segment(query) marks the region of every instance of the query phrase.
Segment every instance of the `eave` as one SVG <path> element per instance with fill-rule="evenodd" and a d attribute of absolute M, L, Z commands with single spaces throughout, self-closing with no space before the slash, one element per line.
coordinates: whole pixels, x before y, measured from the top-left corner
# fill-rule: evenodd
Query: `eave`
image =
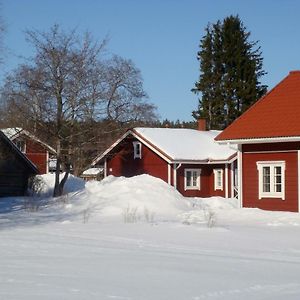
<path fill-rule="evenodd" d="M 183 159 L 171 157 L 171 156 L 164 152 L 155 145 L 148 140 L 133 129 L 130 129 L 125 133 L 103 153 L 95 158 L 91 164 L 92 167 L 104 159 L 118 144 L 128 136 L 131 135 L 145 145 L 155 153 L 169 164 L 221 164 L 230 163 L 236 159 L 236 153 L 232 154 L 230 157 L 226 158 L 218 159 L 206 158 L 202 160 Z"/>
<path fill-rule="evenodd" d="M 217 143 L 222 144 L 254 144 L 271 143 L 290 142 L 300 142 L 300 136 L 291 136 L 287 137 L 272 137 L 252 138 L 245 138 L 235 139 L 219 140 L 215 140 Z"/>

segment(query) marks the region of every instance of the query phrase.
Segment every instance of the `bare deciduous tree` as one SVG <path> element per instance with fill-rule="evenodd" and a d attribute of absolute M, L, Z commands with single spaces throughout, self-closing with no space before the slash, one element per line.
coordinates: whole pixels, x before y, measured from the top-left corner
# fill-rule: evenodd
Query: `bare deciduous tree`
<path fill-rule="evenodd" d="M 83 38 L 79 38 L 75 31 L 65 32 L 57 24 L 51 28 L 49 32 L 27 31 L 26 35 L 28 41 L 34 48 L 36 52 L 32 60 L 22 65 L 7 78 L 2 97 L 2 105 L 6 105 L 6 113 L 14 113 L 14 118 L 19 117 L 18 123 L 23 119 L 26 123 L 27 128 L 31 128 L 54 142 L 57 153 L 57 158 L 55 179 L 54 196 L 62 195 L 64 186 L 76 157 L 83 151 L 83 145 L 89 143 L 88 137 L 92 140 L 91 133 L 95 127 L 95 123 L 107 119 L 123 122 L 130 121 L 144 116 L 148 118 L 155 118 L 155 107 L 143 101 L 146 96 L 143 87 L 140 72 L 131 61 L 115 56 L 108 60 L 104 60 L 102 55 L 106 45 L 106 39 L 99 43 L 94 42 L 89 34 L 85 34 Z M 65 174 L 61 181 L 59 177 L 62 166 Z"/>

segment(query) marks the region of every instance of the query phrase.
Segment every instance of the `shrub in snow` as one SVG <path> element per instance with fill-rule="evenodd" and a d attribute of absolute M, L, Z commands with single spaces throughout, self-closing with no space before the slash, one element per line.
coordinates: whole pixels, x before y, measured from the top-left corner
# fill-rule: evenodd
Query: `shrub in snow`
<path fill-rule="evenodd" d="M 38 211 L 41 203 L 40 204 L 40 199 L 36 197 L 32 196 L 24 198 L 24 202 L 23 205 L 24 209 L 30 212 L 34 212 Z"/>
<path fill-rule="evenodd" d="M 24 198 L 23 206 L 25 210 L 32 212 L 38 211 L 41 204 L 41 198 L 42 192 L 45 186 L 45 184 L 41 175 L 36 175 L 30 179 L 28 191 L 27 189 L 27 196 L 29 197 Z"/>
<path fill-rule="evenodd" d="M 138 208 L 136 207 L 131 208 L 128 203 L 128 205 L 127 207 L 123 209 L 123 217 L 124 223 L 136 223 L 140 218 L 137 213 Z"/>
<path fill-rule="evenodd" d="M 145 206 L 144 211 L 144 217 L 146 221 L 146 222 L 150 223 L 154 223 L 154 221 L 155 213 L 150 211 Z"/>
<path fill-rule="evenodd" d="M 28 195 L 31 196 L 41 196 L 42 193 L 45 188 L 45 183 L 42 176 L 41 175 L 37 175 L 33 177 L 32 177 L 29 183 Z"/>
<path fill-rule="evenodd" d="M 88 207 L 87 208 L 83 210 L 83 221 L 84 225 L 86 222 L 87 224 L 91 215 L 91 209 L 92 208 Z"/>
<path fill-rule="evenodd" d="M 204 216 L 206 220 L 207 227 L 209 227 L 210 228 L 215 226 L 216 222 L 216 216 L 215 212 L 210 209 L 204 209 Z"/>

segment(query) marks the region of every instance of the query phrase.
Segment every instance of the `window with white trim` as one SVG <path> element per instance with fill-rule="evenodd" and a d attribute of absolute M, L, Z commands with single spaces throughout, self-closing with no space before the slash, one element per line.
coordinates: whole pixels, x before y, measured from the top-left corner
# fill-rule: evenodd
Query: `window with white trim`
<path fill-rule="evenodd" d="M 258 161 L 257 164 L 258 173 L 259 195 L 259 199 L 266 198 L 281 198 L 283 201 L 285 198 L 285 161 Z"/>
<path fill-rule="evenodd" d="M 214 190 L 223 190 L 223 169 L 214 169 Z"/>
<path fill-rule="evenodd" d="M 200 180 L 201 169 L 185 169 L 184 186 L 185 190 L 200 190 L 201 187 Z"/>
<path fill-rule="evenodd" d="M 137 142 L 133 142 L 134 154 L 134 159 L 138 158 L 139 159 L 143 158 L 142 157 L 142 145 L 141 143 L 136 141 Z"/>

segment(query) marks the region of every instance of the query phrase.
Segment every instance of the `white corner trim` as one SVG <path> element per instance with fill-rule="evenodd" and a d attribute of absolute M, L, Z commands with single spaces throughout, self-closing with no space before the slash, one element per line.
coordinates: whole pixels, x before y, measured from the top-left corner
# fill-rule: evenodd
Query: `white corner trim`
<path fill-rule="evenodd" d="M 173 166 L 173 185 L 175 188 L 176 190 L 177 188 L 177 170 L 181 167 L 181 163 L 179 164 L 174 163 Z"/>
<path fill-rule="evenodd" d="M 107 159 L 105 159 L 104 164 L 104 177 L 107 177 Z"/>
<path fill-rule="evenodd" d="M 176 190 L 177 188 L 177 173 L 176 164 L 173 164 L 173 185 Z"/>
<path fill-rule="evenodd" d="M 243 161 L 242 160 L 242 156 L 241 147 L 239 147 L 238 154 L 238 160 L 237 164 L 238 172 L 238 197 L 241 209 L 243 206 L 243 196 L 242 198 L 243 192 L 243 181 L 242 174 L 243 170 L 242 169 L 242 165 Z"/>
<path fill-rule="evenodd" d="M 168 184 L 171 185 L 171 164 L 168 163 L 167 167 L 168 166 L 167 172 L 168 170 Z"/>
<path fill-rule="evenodd" d="M 230 165 L 230 172 L 231 184 L 230 188 L 231 194 L 231 198 L 235 197 L 234 196 L 234 165 L 233 161 Z"/>
<path fill-rule="evenodd" d="M 298 168 L 298 175 L 297 173 L 298 179 L 298 212 L 300 212 L 300 150 L 297 151 L 298 164 L 297 162 Z"/>
<path fill-rule="evenodd" d="M 225 198 L 228 198 L 228 189 L 229 189 L 228 184 L 229 180 L 228 182 L 228 173 L 229 169 L 228 168 L 228 164 L 225 164 Z"/>
<path fill-rule="evenodd" d="M 49 151 L 46 151 L 46 174 L 50 173 L 49 172 Z"/>

